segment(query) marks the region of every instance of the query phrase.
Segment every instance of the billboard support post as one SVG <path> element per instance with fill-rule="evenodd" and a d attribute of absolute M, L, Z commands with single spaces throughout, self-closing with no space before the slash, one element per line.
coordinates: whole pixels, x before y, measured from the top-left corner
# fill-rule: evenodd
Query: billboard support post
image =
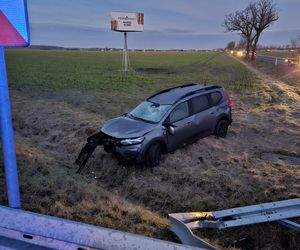
<path fill-rule="evenodd" d="M 124 42 L 123 57 L 123 69 L 125 72 L 128 71 L 128 63 L 129 62 L 128 58 L 129 60 L 128 55 L 127 40 L 127 32 L 124 32 Z"/>
<path fill-rule="evenodd" d="M 6 71 L 4 52 L 4 47 L 0 47 L 0 125 L 2 144 L 4 160 L 5 172 L 6 182 L 8 201 L 9 206 L 13 208 L 20 208 L 20 198 L 18 178 L 17 169 L 15 148 L 14 141 L 14 137 L 12 123 L 10 102 L 9 98 L 8 85 Z"/>

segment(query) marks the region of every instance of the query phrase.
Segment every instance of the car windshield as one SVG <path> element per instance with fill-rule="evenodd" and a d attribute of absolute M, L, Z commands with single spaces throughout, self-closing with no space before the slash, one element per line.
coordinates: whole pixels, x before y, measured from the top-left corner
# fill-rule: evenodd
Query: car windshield
<path fill-rule="evenodd" d="M 134 118 L 142 120 L 148 122 L 156 123 L 159 122 L 169 109 L 170 109 L 171 105 L 163 105 L 147 101 L 144 101 L 131 111 L 129 114 L 130 115 Z"/>

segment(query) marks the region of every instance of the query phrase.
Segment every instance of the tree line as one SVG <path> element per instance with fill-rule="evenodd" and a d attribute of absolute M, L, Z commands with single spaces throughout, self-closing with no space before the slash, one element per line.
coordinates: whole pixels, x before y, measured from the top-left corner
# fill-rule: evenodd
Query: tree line
<path fill-rule="evenodd" d="M 278 45 L 275 44 L 263 45 L 258 44 L 257 46 L 257 50 L 266 49 L 270 49 L 289 50 L 296 50 L 300 52 L 300 35 L 293 37 L 290 39 L 290 43 L 286 44 L 282 44 Z M 231 41 L 226 45 L 226 49 L 231 50 L 241 49 L 245 49 L 246 47 L 246 42 L 245 40 L 241 38 L 239 42 L 237 44 L 235 41 Z"/>

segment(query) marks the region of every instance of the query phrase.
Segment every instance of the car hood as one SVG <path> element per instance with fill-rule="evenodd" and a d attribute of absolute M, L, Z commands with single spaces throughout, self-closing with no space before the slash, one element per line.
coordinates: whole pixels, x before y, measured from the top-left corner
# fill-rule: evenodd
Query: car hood
<path fill-rule="evenodd" d="M 134 138 L 142 136 L 155 128 L 156 124 L 153 124 L 138 120 L 136 120 L 123 116 L 106 121 L 101 130 L 101 131 L 108 135 L 113 137 L 122 139 L 129 138 Z"/>

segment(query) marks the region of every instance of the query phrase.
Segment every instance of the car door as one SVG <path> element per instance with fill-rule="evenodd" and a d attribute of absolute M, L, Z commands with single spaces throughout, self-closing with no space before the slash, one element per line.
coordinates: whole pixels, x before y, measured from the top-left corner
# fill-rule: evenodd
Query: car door
<path fill-rule="evenodd" d="M 194 118 L 190 116 L 190 111 L 189 104 L 186 100 L 185 102 L 179 104 L 172 110 L 167 119 L 170 124 L 174 127 L 174 135 L 168 134 L 168 147 L 170 151 L 171 151 L 179 147 L 192 136 L 191 127 L 193 119 Z"/>
<path fill-rule="evenodd" d="M 218 122 L 219 118 L 222 114 L 226 113 L 227 107 L 227 101 L 222 101 L 223 97 L 223 96 L 220 91 L 216 91 L 208 94 L 209 102 L 210 104 L 210 108 L 212 116 L 211 123 L 211 128 L 213 129 L 212 133 L 213 132 Z"/>
<path fill-rule="evenodd" d="M 190 129 L 193 134 L 194 138 L 195 137 L 201 138 L 211 134 L 214 130 L 215 116 L 215 111 L 216 113 L 215 107 L 210 106 L 209 98 L 207 94 L 204 94 L 191 98 L 189 102 L 190 102 L 191 112 L 193 116 L 193 119 L 192 124 Z"/>

